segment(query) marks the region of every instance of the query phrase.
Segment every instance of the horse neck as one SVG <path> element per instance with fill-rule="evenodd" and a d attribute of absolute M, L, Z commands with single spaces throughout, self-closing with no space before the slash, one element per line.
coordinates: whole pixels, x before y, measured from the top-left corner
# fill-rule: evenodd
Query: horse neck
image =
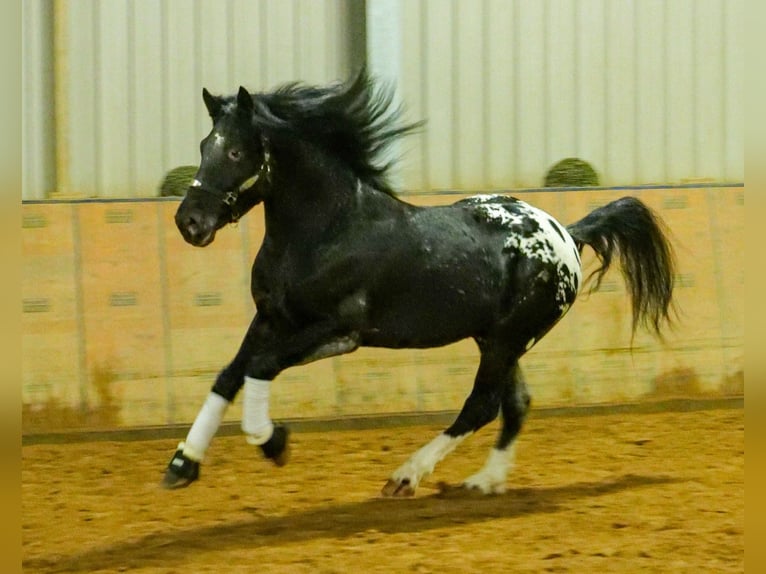
<path fill-rule="evenodd" d="M 275 238 L 284 236 L 294 240 L 299 236 L 311 239 L 316 239 L 344 226 L 348 222 L 358 218 L 366 202 L 380 200 L 376 195 L 386 195 L 368 189 L 362 190 L 360 180 L 346 168 L 333 159 L 306 152 L 305 145 L 296 149 L 280 153 L 276 158 L 271 191 L 264 203 L 267 235 Z M 393 203 L 397 201 L 392 198 L 384 196 Z"/>

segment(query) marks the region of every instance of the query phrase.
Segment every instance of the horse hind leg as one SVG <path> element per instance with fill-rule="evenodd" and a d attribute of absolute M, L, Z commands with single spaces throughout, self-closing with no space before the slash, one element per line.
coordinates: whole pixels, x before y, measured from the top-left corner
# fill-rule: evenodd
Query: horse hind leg
<path fill-rule="evenodd" d="M 513 465 L 515 453 L 514 443 L 529 410 L 530 398 L 518 361 L 528 351 L 549 332 L 566 312 L 573 299 L 562 305 L 557 304 L 555 294 L 559 288 L 556 283 L 542 283 L 530 287 L 530 293 L 499 326 L 496 346 L 504 349 L 508 358 L 507 362 L 503 363 L 505 370 L 500 376 L 500 406 L 503 418 L 503 423 L 499 436 L 482 469 L 464 481 L 464 487 L 478 490 L 487 494 L 505 492 L 507 475 Z"/>
<path fill-rule="evenodd" d="M 422 478 L 432 473 L 436 464 L 456 448 L 461 442 L 497 417 L 500 411 L 505 377 L 508 371 L 508 356 L 505 351 L 481 345 L 481 360 L 472 391 L 466 400 L 461 411 L 453 424 L 416 452 L 394 472 L 381 491 L 383 495 L 396 497 L 413 496 Z"/>
<path fill-rule="evenodd" d="M 499 494 L 505 492 L 507 475 L 513 468 L 515 456 L 515 439 L 520 431 L 530 406 L 530 397 L 519 364 L 515 363 L 509 371 L 501 399 L 502 426 L 497 440 L 481 470 L 465 479 L 463 484 L 465 488 L 478 490 L 485 494 Z"/>

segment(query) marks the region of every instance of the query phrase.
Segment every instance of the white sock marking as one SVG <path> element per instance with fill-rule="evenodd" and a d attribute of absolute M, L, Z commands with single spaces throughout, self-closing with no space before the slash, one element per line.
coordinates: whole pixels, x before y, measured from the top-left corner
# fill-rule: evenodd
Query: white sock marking
<path fill-rule="evenodd" d="M 475 488 L 486 494 L 497 494 L 505 492 L 507 475 L 512 468 L 515 458 L 515 446 L 512 442 L 504 451 L 493 447 L 484 465 L 480 471 L 469 477 L 464 481 L 464 485 L 469 488 Z"/>
<path fill-rule="evenodd" d="M 393 473 L 392 479 L 400 483 L 404 480 L 408 480 L 412 488 L 416 488 L 422 478 L 432 473 L 436 464 L 452 451 L 466 438 L 473 433 L 469 433 L 456 437 L 452 437 L 444 433 L 442 433 L 415 452 L 409 460 Z"/>

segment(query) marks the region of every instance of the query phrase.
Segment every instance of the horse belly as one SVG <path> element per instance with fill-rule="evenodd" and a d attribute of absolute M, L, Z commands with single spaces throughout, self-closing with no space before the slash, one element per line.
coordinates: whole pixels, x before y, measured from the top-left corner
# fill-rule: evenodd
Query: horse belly
<path fill-rule="evenodd" d="M 479 335 L 489 327 L 494 314 L 492 309 L 496 307 L 496 293 L 489 291 L 480 294 L 466 285 L 452 285 L 430 286 L 426 283 L 409 290 L 402 291 L 395 295 L 389 294 L 380 305 L 373 305 L 369 317 L 369 328 L 362 332 L 362 345 L 396 348 L 427 348 L 445 345 L 470 337 Z"/>

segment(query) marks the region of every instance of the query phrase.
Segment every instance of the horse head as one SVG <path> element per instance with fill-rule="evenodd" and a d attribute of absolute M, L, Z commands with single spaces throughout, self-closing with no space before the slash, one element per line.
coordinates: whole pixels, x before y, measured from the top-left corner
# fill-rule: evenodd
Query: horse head
<path fill-rule="evenodd" d="M 175 219 L 177 227 L 186 241 L 195 246 L 203 247 L 213 242 L 217 230 L 229 223 L 235 222 L 250 209 L 262 201 L 270 175 L 272 163 L 267 137 L 258 124 L 256 116 L 256 105 L 251 95 L 243 86 L 234 97 L 215 96 L 203 88 L 203 99 L 213 123 L 212 131 L 200 142 L 201 162 L 195 177 L 176 213 Z"/>

